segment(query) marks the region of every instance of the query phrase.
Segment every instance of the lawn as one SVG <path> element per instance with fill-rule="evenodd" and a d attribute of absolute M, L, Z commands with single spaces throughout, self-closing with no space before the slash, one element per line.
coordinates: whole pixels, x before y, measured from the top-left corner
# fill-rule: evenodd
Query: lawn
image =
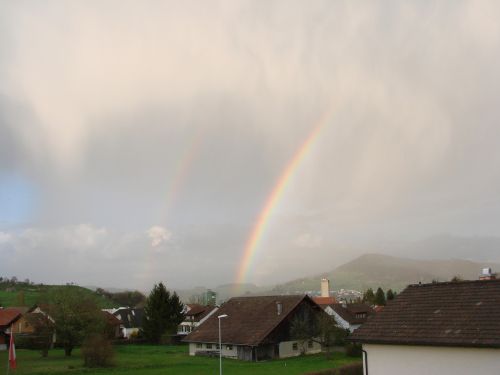
<path fill-rule="evenodd" d="M 49 351 L 49 358 L 42 358 L 37 351 L 17 350 L 18 368 L 12 375 L 71 374 L 110 374 L 181 375 L 217 375 L 219 370 L 219 362 L 217 358 L 189 357 L 187 346 L 169 346 L 125 345 L 116 347 L 116 367 L 103 369 L 87 369 L 82 366 L 82 361 L 79 350 L 75 350 L 71 358 L 65 358 L 62 350 L 56 349 Z M 300 375 L 308 371 L 337 367 L 359 360 L 354 358 L 350 358 L 340 353 L 335 353 L 331 360 L 326 360 L 324 355 L 318 355 L 254 363 L 227 359 L 223 359 L 223 370 L 225 375 L 241 375 L 245 374 L 260 375 Z M 6 372 L 7 352 L 3 351 L 0 355 L 0 375 Z"/>

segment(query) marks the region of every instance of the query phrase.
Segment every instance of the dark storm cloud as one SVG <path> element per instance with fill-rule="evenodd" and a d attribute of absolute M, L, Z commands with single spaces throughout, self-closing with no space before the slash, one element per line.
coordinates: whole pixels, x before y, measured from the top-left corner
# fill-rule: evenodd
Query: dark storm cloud
<path fill-rule="evenodd" d="M 56 282 L 74 277 L 76 282 L 105 285 L 128 282 L 115 276 L 116 265 L 141 287 L 161 278 L 180 286 L 229 281 L 234 274 L 255 219 L 284 168 L 322 115 L 331 110 L 326 126 L 290 181 L 271 217 L 257 252 L 252 281 L 278 281 L 300 274 L 320 272 L 317 263 L 334 265 L 387 240 L 416 241 L 436 233 L 497 236 L 500 208 L 496 202 L 500 181 L 500 150 L 498 146 L 500 29 L 497 19 L 500 12 L 497 2 L 408 2 L 388 5 L 383 2 L 264 2 L 228 1 L 148 2 L 109 1 L 102 3 L 44 1 L 39 3 L 15 1 L 0 4 L 0 174 L 20 176 L 36 194 L 29 216 L 21 224 L 0 219 L 0 256 L 11 259 L 0 266 L 0 272 L 25 273 L 27 277 Z M 44 270 L 36 266 L 41 258 L 59 262 L 65 267 Z M 180 264 L 187 263 L 198 279 L 186 280 Z M 453 256 L 453 252 L 441 247 L 442 257 Z M 274 266 L 278 260 L 285 266 L 280 272 Z M 95 277 L 86 271 L 95 263 Z"/>

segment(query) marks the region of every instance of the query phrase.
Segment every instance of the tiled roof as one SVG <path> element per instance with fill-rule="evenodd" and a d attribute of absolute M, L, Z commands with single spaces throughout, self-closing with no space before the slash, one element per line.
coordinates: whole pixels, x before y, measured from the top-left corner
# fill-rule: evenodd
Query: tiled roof
<path fill-rule="evenodd" d="M 184 314 L 187 316 L 191 316 L 195 317 L 196 320 L 200 320 L 202 319 L 209 313 L 214 309 L 217 307 L 213 306 L 205 306 L 198 304 L 188 304 L 189 310 Z"/>
<path fill-rule="evenodd" d="M 365 343 L 447 346 L 482 347 L 500 347 L 500 279 L 489 281 L 470 281 L 439 283 L 409 286 L 393 300 L 389 302 L 385 308 L 371 318 L 350 336 L 350 340 Z"/>
<path fill-rule="evenodd" d="M 23 315 L 24 314 L 25 314 L 32 310 L 32 308 L 25 306 L 15 306 L 11 307 L 8 307 L 4 308 L 4 310 L 9 311 L 16 311 Z"/>
<path fill-rule="evenodd" d="M 338 303 L 334 297 L 314 297 L 312 298 L 315 303 L 322 306 L 325 305 L 330 305 Z"/>
<path fill-rule="evenodd" d="M 298 305 L 305 301 L 315 306 L 309 297 L 303 295 L 293 296 L 275 296 L 241 297 L 232 298 L 220 307 L 216 314 L 211 315 L 208 319 L 195 330 L 182 340 L 188 342 L 205 342 L 214 343 L 218 342 L 218 316 L 226 314 L 229 316 L 221 320 L 222 332 L 222 342 L 226 344 L 231 344 L 255 346 L 259 345 Z M 277 303 L 281 303 L 282 309 L 278 316 Z"/>
<path fill-rule="evenodd" d="M 345 308 L 342 304 L 334 304 L 330 306 L 339 316 L 350 324 L 361 324 L 365 323 L 368 317 L 374 313 L 374 311 L 371 307 L 366 304 L 362 303 L 345 304 Z M 357 314 L 365 314 L 364 317 L 357 316 Z"/>
<path fill-rule="evenodd" d="M 14 322 L 19 318 L 21 317 L 21 314 L 18 310 L 14 309 L 0 309 L 0 327 L 3 326 L 8 326 Z"/>
<path fill-rule="evenodd" d="M 106 321 L 109 324 L 114 326 L 122 324 L 122 321 L 119 319 L 114 315 L 106 311 L 101 311 L 103 317 Z"/>

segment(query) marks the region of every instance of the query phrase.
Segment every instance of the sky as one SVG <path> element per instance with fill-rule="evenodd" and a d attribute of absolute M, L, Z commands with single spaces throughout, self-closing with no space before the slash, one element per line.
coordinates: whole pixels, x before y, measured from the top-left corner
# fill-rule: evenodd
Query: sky
<path fill-rule="evenodd" d="M 212 286 L 236 281 L 269 284 L 327 271 L 363 253 L 378 252 L 411 257 L 424 256 L 408 243 L 426 243 L 426 256 L 500 259 L 490 247 L 486 255 L 471 247 L 456 253 L 449 247 L 432 248 L 432 238 L 498 240 L 500 216 L 500 105 L 500 3 L 496 1 L 177 1 L 35 1 L 9 0 L 0 2 L 0 274 L 47 283 L 66 283 L 147 289 L 160 279 L 172 287 Z M 259 240 L 249 249 L 249 241 L 264 213 Z M 263 212 L 274 191 L 276 200 Z M 288 166 L 287 178 L 276 190 Z M 317 130 L 306 149 L 303 144 Z"/>

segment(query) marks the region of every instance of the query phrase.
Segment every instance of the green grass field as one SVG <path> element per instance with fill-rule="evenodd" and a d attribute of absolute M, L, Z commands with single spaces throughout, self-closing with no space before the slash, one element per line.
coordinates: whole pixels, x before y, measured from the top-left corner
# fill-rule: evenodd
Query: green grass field
<path fill-rule="evenodd" d="M 60 288 L 77 289 L 94 298 L 100 308 L 107 308 L 116 307 L 116 303 L 103 296 L 101 296 L 94 292 L 88 289 L 73 285 L 67 286 L 59 286 L 45 285 L 41 286 L 37 285 L 31 286 L 15 286 L 12 291 L 0 290 L 0 306 L 8 307 L 13 306 L 18 306 L 22 305 L 30 307 L 39 302 L 41 298 L 43 303 L 43 297 L 45 293 L 56 288 Z M 24 295 L 24 304 L 20 304 L 19 299 L 19 293 L 22 291 Z"/>
<path fill-rule="evenodd" d="M 138 345 L 116 346 L 115 366 L 111 368 L 97 369 L 87 369 L 82 366 L 83 362 L 79 350 L 75 350 L 72 357 L 66 359 L 62 350 L 58 349 L 50 350 L 48 358 L 42 358 L 37 351 L 17 350 L 18 369 L 10 375 L 73 374 L 111 374 L 180 375 L 217 375 L 219 370 L 219 363 L 217 358 L 189 357 L 187 346 L 160 346 Z M 340 353 L 335 353 L 330 360 L 325 359 L 324 355 L 307 356 L 283 360 L 277 360 L 253 363 L 227 359 L 223 359 L 223 369 L 225 375 L 300 375 L 309 371 L 337 367 L 357 361 L 359 359 L 347 357 Z M 7 366 L 7 352 L 3 351 L 0 355 L 0 374 L 5 374 Z"/>

